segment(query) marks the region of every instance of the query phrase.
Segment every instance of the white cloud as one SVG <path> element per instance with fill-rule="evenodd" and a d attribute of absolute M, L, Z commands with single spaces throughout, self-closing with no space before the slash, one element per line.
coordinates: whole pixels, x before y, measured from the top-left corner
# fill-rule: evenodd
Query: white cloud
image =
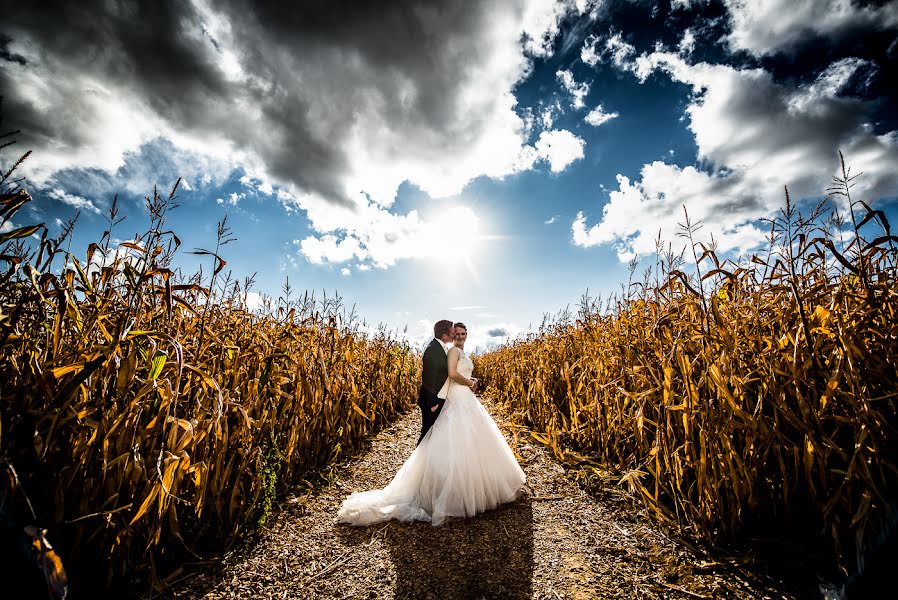
<path fill-rule="evenodd" d="M 256 292 L 250 291 L 246 293 L 246 303 L 247 307 L 250 311 L 254 311 L 259 310 L 262 306 L 262 296 Z"/>
<path fill-rule="evenodd" d="M 276 191 L 271 182 L 263 179 L 259 176 L 252 174 L 245 174 L 238 179 L 242 185 L 255 193 L 260 193 L 266 196 L 271 196 L 277 194 L 280 198 L 281 191 Z"/>
<path fill-rule="evenodd" d="M 544 224 L 549 225 L 554 224 L 557 220 L 559 216 L 560 215 L 554 215 L 548 219 L 544 222 Z"/>
<path fill-rule="evenodd" d="M 590 66 L 595 66 L 601 59 L 601 54 L 597 46 L 600 38 L 591 33 L 586 39 L 581 49 L 581 60 L 586 64 Z"/>
<path fill-rule="evenodd" d="M 572 72 L 568 70 L 558 70 L 555 77 L 560 80 L 565 89 L 572 97 L 571 107 L 575 109 L 581 109 L 585 107 L 584 99 L 588 95 L 590 88 L 590 84 L 583 82 L 579 83 L 574 80 Z"/>
<path fill-rule="evenodd" d="M 539 125 L 545 130 L 551 130 L 557 116 L 565 113 L 564 109 L 557 97 L 553 102 L 543 105 L 541 102 L 541 108 L 539 112 Z"/>
<path fill-rule="evenodd" d="M 423 221 L 416 210 L 404 215 L 393 214 L 370 201 L 353 211 L 348 210 L 333 219 L 331 232 L 309 236 L 297 242 L 301 255 L 314 264 L 356 262 L 359 270 L 367 270 L 371 267 L 388 268 L 405 259 L 423 259 L 442 256 L 445 252 L 446 223 L 466 223 L 471 231 L 476 231 L 478 217 L 470 208 L 458 205 L 431 221 Z"/>
<path fill-rule="evenodd" d="M 731 32 L 725 39 L 732 50 L 744 50 L 756 56 L 765 56 L 787 51 L 805 42 L 818 38 L 838 38 L 858 33 L 863 30 L 880 30 L 898 27 L 898 3 L 894 0 L 878 6 L 864 5 L 852 0 L 725 0 L 730 19 Z"/>
<path fill-rule="evenodd" d="M 476 320 L 473 325 L 469 325 L 468 336 L 466 351 L 482 353 L 494 349 L 505 343 L 518 337 L 524 332 L 523 328 L 514 323 L 506 321 L 484 320 Z"/>
<path fill-rule="evenodd" d="M 119 267 L 123 269 L 126 263 L 131 265 L 139 270 L 143 262 L 142 257 L 142 253 L 137 250 L 121 245 L 125 243 L 134 244 L 138 246 L 142 246 L 141 241 L 137 239 L 125 240 L 112 239 L 114 246 L 110 248 L 109 253 L 104 255 L 102 249 L 95 251 L 86 267 L 88 273 L 98 272 L 102 269 L 117 263 Z"/>
<path fill-rule="evenodd" d="M 599 9 L 605 4 L 605 0 L 574 0 L 575 6 L 579 14 L 581 15 L 589 13 L 590 18 L 594 19 L 597 17 Z"/>
<path fill-rule="evenodd" d="M 221 198 L 217 198 L 217 204 L 222 205 L 237 206 L 241 200 L 246 197 L 246 193 L 239 193 L 233 192 L 229 194 L 227 199 Z"/>
<path fill-rule="evenodd" d="M 682 168 L 657 161 L 643 167 L 639 181 L 631 183 L 627 177 L 617 175 L 619 189 L 609 193 L 609 202 L 603 207 L 602 220 L 588 229 L 584 213 L 579 213 L 572 225 L 573 243 L 585 247 L 609 243 L 613 244 L 620 260 L 627 261 L 636 256 L 654 253 L 656 239 L 660 231 L 662 239 L 677 244 L 681 244 L 677 238 L 678 224 L 684 222 L 683 205 L 687 206 L 691 220 L 705 222 L 699 238 L 707 242 L 709 232 L 713 233 L 721 252 L 749 250 L 763 241 L 765 233 L 750 223 L 759 215 L 748 206 L 741 209 L 731 206 L 731 199 L 725 194 L 713 195 L 714 187 L 723 187 L 721 179 L 690 167 Z"/>
<path fill-rule="evenodd" d="M 348 236 L 339 241 L 335 235 L 326 235 L 320 238 L 312 236 L 303 239 L 300 243 L 300 251 L 312 264 L 321 264 L 325 262 L 345 262 L 355 257 L 364 258 L 365 254 L 356 238 Z"/>
<path fill-rule="evenodd" d="M 837 150 L 842 150 L 850 163 L 865 174 L 857 183 L 856 193 L 875 200 L 898 192 L 898 176 L 893 168 L 898 161 L 898 132 L 876 135 L 865 118 L 866 102 L 838 95 L 848 80 L 870 65 L 854 58 L 835 62 L 810 84 L 797 87 L 777 82 L 764 69 L 739 69 L 726 65 L 690 64 L 677 54 L 658 51 L 621 61 L 621 68 L 634 73 L 642 82 L 656 70 L 692 87 L 693 96 L 685 112 L 698 149 L 698 158 L 708 171 L 657 162 L 644 165 L 636 182 L 618 175 L 618 189 L 610 192 L 599 223 L 588 227 L 585 215 L 580 214 L 572 225 L 573 242 L 580 246 L 613 243 L 621 259 L 654 252 L 654 241 L 660 229 L 663 239 L 675 242 L 676 224 L 683 221 L 683 204 L 693 220 L 704 220 L 703 239 L 713 232 L 721 250 L 746 250 L 763 239 L 763 233 L 753 225 L 757 219 L 767 216 L 783 204 L 783 185 L 788 185 L 794 199 L 823 196 L 837 168 Z"/>
<path fill-rule="evenodd" d="M 404 336 L 411 344 L 423 347 L 426 344 L 433 338 L 433 324 L 442 317 L 435 318 L 426 317 L 413 320 L 409 319 L 410 325 Z"/>
<path fill-rule="evenodd" d="M 345 267 L 341 268 L 340 272 L 342 276 L 347 277 L 351 275 L 351 271 L 348 267 Z"/>
<path fill-rule="evenodd" d="M 606 113 L 602 105 L 599 105 L 588 113 L 583 120 L 589 124 L 597 127 L 619 116 L 617 112 Z"/>
<path fill-rule="evenodd" d="M 623 68 L 631 62 L 636 53 L 635 47 L 631 44 L 625 41 L 619 33 L 615 33 L 607 38 L 604 45 L 600 52 L 600 56 L 602 60 L 611 60 L 612 64 L 619 68 Z M 595 42 L 597 45 L 600 40 L 598 39 Z"/>
<path fill-rule="evenodd" d="M 89 211 L 100 215 L 100 210 L 92 201 L 77 195 L 67 193 L 61 189 L 55 188 L 47 192 L 47 195 L 52 198 L 62 202 L 76 209 Z"/>
<path fill-rule="evenodd" d="M 560 31 L 560 24 L 562 19 L 572 8 L 568 2 L 553 2 L 537 1 L 526 3 L 521 30 L 525 37 L 525 47 L 527 51 L 535 56 L 545 57 L 551 55 L 555 39 Z M 578 1 L 574 7 L 581 14 L 589 9 L 586 2 Z"/>
<path fill-rule="evenodd" d="M 584 157 L 585 142 L 568 130 L 543 131 L 535 144 L 536 156 L 547 161 L 553 173 L 559 173 L 572 163 Z"/>
<path fill-rule="evenodd" d="M 853 57 L 849 57 L 835 62 L 828 66 L 808 88 L 802 96 L 810 100 L 819 97 L 827 97 L 834 98 L 840 94 L 851 79 L 858 73 L 863 73 L 865 77 L 865 83 L 868 84 L 877 71 L 876 66 L 871 62 Z"/>
<path fill-rule="evenodd" d="M 696 42 L 695 36 L 691 28 L 687 28 L 678 46 L 679 53 L 684 56 L 688 56 L 694 51 Z"/>

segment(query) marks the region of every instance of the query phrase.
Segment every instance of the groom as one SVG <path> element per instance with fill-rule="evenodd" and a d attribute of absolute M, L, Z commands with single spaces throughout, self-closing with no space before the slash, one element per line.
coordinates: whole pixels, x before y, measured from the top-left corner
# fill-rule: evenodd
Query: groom
<path fill-rule="evenodd" d="M 434 324 L 434 338 L 425 350 L 423 357 L 422 383 L 419 393 L 418 403 L 422 413 L 422 428 L 418 443 L 423 439 L 427 432 L 437 419 L 445 400 L 437 395 L 448 378 L 447 353 L 452 343 L 453 321 L 441 320 Z"/>

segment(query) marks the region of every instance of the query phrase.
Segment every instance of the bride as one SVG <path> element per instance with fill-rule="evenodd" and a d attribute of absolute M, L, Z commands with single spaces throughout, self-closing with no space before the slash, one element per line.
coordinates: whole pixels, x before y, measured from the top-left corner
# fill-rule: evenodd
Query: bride
<path fill-rule="evenodd" d="M 468 331 L 463 323 L 455 323 L 454 328 L 454 345 L 449 347 L 447 358 L 449 374 L 446 402 L 434 424 L 388 485 L 382 489 L 354 493 L 344 500 L 338 512 L 337 522 L 355 525 L 368 525 L 393 519 L 401 521 L 429 521 L 435 526 L 441 525 L 447 517 L 469 517 L 515 499 L 526 478 L 502 434 L 471 388 L 477 382 L 472 377 L 473 363 L 463 350 Z"/>

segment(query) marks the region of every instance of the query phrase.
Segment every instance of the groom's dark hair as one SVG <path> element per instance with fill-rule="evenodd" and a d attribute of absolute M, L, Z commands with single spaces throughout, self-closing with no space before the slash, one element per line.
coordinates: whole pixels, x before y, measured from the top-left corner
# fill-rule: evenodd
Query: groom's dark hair
<path fill-rule="evenodd" d="M 450 333 L 453 327 L 453 322 L 448 320 L 440 320 L 435 323 L 434 328 L 434 337 L 438 339 L 445 335 Z"/>

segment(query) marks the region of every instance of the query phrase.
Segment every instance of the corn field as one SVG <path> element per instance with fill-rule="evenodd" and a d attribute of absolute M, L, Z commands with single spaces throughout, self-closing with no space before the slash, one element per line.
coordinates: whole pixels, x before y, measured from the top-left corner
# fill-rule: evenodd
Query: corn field
<path fill-rule="evenodd" d="M 234 282 L 225 274 L 221 248 L 232 240 L 226 220 L 219 223 L 216 248 L 196 251 L 211 267 L 187 278 L 171 267 L 181 242 L 165 223 L 177 200 L 177 184 L 170 195 L 155 193 L 145 201 L 152 224 L 146 233 L 120 245 L 112 244 L 120 218 L 114 201 L 106 233 L 80 256 L 65 249 L 74 220 L 54 239 L 43 225 L 19 227 L 0 235 L 0 342 L 0 453 L 15 468 L 39 525 L 48 529 L 67 569 L 102 589 L 139 578 L 159 590 L 182 562 L 194 562 L 218 554 L 263 523 L 277 494 L 316 472 L 414 404 L 419 377 L 419 362 L 408 346 L 387 333 L 363 334 L 354 313 L 347 314 L 338 299 L 305 295 L 293 300 L 288 285 L 284 296 L 253 312 L 247 308 L 247 293 L 253 281 Z M 5 174 L 0 219 L 7 223 L 32 198 Z"/>
<path fill-rule="evenodd" d="M 684 258 L 658 241 L 656 261 L 640 281 L 632 281 L 605 304 L 585 297 L 577 315 L 566 314 L 527 337 L 476 359 L 484 385 L 561 458 L 571 451 L 585 453 L 620 470 L 622 482 L 641 498 L 655 517 L 714 543 L 762 530 L 784 532 L 802 523 L 832 542 L 833 558 L 846 574 L 863 570 L 863 558 L 875 550 L 896 520 L 898 468 L 898 254 L 885 215 L 850 197 L 854 178 L 844 165 L 831 191 L 839 204 L 820 203 L 803 218 L 786 194 L 786 205 L 771 222 L 768 250 L 739 263 L 718 260 L 714 247 L 693 242 L 699 225 L 687 219 L 681 226 L 691 273 L 687 274 Z"/>

